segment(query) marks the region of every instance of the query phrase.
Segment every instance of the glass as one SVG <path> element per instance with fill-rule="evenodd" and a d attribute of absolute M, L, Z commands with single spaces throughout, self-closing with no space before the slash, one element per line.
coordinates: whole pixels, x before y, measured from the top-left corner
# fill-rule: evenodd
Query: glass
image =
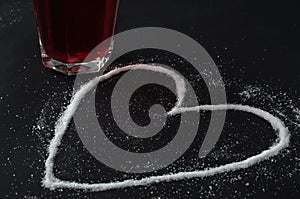
<path fill-rule="evenodd" d="M 90 51 L 106 39 L 113 36 L 119 0 L 34 0 L 35 14 L 36 14 L 39 37 L 42 59 L 43 63 L 46 67 L 65 73 L 63 74 L 72 75 L 80 73 L 88 73 L 98 71 L 103 64 L 108 61 L 113 45 L 113 39 L 108 40 L 107 44 L 96 52 L 95 55 L 89 56 L 89 60 L 85 60 Z"/>

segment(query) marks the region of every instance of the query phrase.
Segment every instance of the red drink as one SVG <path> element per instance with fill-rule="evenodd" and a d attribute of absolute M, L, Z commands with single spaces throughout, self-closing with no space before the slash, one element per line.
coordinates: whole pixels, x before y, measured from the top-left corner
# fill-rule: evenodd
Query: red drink
<path fill-rule="evenodd" d="M 82 63 L 90 52 L 100 43 L 113 35 L 116 18 L 117 9 L 119 0 L 34 0 L 35 11 L 36 15 L 43 61 L 45 66 L 68 74 L 73 74 L 98 71 L 99 67 L 98 64 L 99 60 L 105 60 L 102 58 L 107 58 L 112 47 L 112 41 L 105 45 L 94 55 L 89 57 L 94 59 L 88 62 Z"/>

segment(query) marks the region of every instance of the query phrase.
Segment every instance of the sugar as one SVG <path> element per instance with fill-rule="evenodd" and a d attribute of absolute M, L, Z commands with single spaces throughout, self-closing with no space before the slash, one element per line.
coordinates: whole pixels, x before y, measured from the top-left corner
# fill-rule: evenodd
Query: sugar
<path fill-rule="evenodd" d="M 113 189 L 135 186 L 140 186 L 169 181 L 174 181 L 199 177 L 205 177 L 213 175 L 247 168 L 271 157 L 277 155 L 280 151 L 288 146 L 290 135 L 288 130 L 280 119 L 265 111 L 251 106 L 235 104 L 203 105 L 192 107 L 182 107 L 186 89 L 184 80 L 175 72 L 159 66 L 140 64 L 135 65 L 131 65 L 117 69 L 103 75 L 97 77 L 83 85 L 73 96 L 69 104 L 58 120 L 55 127 L 55 134 L 48 147 L 48 157 L 45 163 L 45 176 L 43 180 L 43 185 L 48 188 L 53 189 L 59 188 L 80 189 L 88 191 L 103 191 Z M 63 136 L 69 124 L 69 123 L 80 103 L 87 93 L 100 82 L 110 78 L 115 75 L 128 70 L 147 70 L 165 74 L 173 78 L 176 84 L 177 102 L 175 106 L 167 115 L 173 115 L 185 112 L 195 111 L 197 112 L 204 111 L 233 110 L 247 112 L 262 118 L 269 122 L 278 135 L 277 142 L 267 149 L 256 155 L 250 157 L 244 160 L 206 169 L 186 172 L 182 172 L 171 174 L 166 174 L 159 176 L 152 176 L 143 178 L 138 180 L 134 179 L 105 183 L 83 183 L 61 180 L 55 177 L 53 171 L 54 163 L 54 159 L 56 155 Z"/>

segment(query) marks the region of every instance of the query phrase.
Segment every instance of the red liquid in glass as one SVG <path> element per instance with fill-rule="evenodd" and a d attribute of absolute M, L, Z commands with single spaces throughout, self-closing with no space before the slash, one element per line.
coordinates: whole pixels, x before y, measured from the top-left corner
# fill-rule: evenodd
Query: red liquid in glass
<path fill-rule="evenodd" d="M 94 48 L 103 41 L 113 35 L 118 4 L 118 0 L 34 0 L 35 10 L 37 18 L 37 22 L 41 44 L 43 49 L 43 55 L 61 62 L 70 63 L 82 62 L 90 52 Z M 105 56 L 110 47 L 108 44 L 107 48 L 102 49 L 95 57 L 100 56 Z"/>

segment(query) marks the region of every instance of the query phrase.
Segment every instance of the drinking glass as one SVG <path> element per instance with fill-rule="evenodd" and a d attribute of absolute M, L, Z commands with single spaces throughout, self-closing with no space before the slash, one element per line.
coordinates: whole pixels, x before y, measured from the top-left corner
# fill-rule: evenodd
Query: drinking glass
<path fill-rule="evenodd" d="M 80 73 L 87 73 L 99 71 L 100 67 L 107 62 L 113 47 L 113 37 L 119 0 L 34 0 L 34 5 L 37 23 L 42 60 L 44 65 L 45 66 L 68 75 L 74 75 Z M 99 44 L 103 42 L 106 39 L 105 45 L 101 45 L 98 51 L 93 54 L 88 56 L 88 61 L 86 58 L 89 53 Z"/>

